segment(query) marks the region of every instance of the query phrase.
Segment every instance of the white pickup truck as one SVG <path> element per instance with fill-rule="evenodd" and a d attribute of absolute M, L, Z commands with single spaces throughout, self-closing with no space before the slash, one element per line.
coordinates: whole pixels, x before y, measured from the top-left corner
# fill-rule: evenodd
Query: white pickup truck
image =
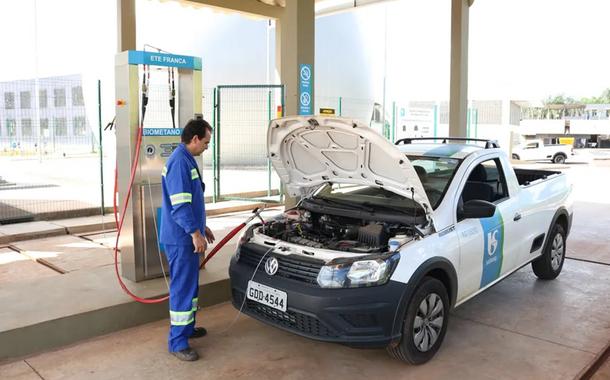
<path fill-rule="evenodd" d="M 561 144 L 557 144 L 545 145 L 543 140 L 538 139 L 536 140 L 527 140 L 525 143 L 514 148 L 512 152 L 512 158 L 516 160 L 531 161 L 540 161 L 551 160 L 553 163 L 562 164 L 569 158 L 574 155 L 573 148 L 571 145 Z"/>
<path fill-rule="evenodd" d="M 478 147 L 479 140 L 446 139 L 441 143 L 423 143 L 423 139 L 402 139 L 395 146 L 366 126 L 351 119 L 319 117 L 287 117 L 272 121 L 268 133 L 269 158 L 291 196 L 303 197 L 298 206 L 263 224 L 251 225 L 242 236 L 229 268 L 233 305 L 246 314 L 271 325 L 313 339 L 359 347 L 383 347 L 396 358 L 415 364 L 427 362 L 437 352 L 446 333 L 450 311 L 529 263 L 540 279 L 553 279 L 561 273 L 572 219 L 571 187 L 564 174 L 554 171 L 512 169 L 507 156 L 490 141 Z"/>

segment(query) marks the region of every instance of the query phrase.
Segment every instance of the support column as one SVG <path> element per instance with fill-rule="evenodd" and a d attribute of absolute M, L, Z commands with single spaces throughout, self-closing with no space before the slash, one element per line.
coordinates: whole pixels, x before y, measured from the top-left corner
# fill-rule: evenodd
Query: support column
<path fill-rule="evenodd" d="M 315 97 L 314 92 L 315 87 L 314 78 L 315 69 L 314 65 L 315 59 L 315 15 L 314 0 L 286 0 L 286 5 L 281 16 L 276 22 L 276 68 L 280 77 L 280 81 L 285 87 L 285 98 L 284 111 L 286 116 L 298 115 L 299 101 L 299 64 L 310 64 L 312 69 L 311 80 L 311 94 L 312 110 L 316 110 L 314 102 Z M 284 201 L 286 209 L 294 207 L 298 200 L 287 196 Z"/>
<path fill-rule="evenodd" d="M 312 80 L 315 72 L 314 62 L 315 32 L 315 13 L 314 0 L 286 0 L 286 5 L 281 16 L 276 23 L 276 68 L 280 76 L 280 83 L 285 84 L 285 116 L 298 115 L 299 95 L 299 64 L 310 64 L 313 69 Z M 314 98 L 314 85 L 311 92 L 311 102 Z"/>
<path fill-rule="evenodd" d="M 468 78 L 468 38 L 469 16 L 469 7 L 475 0 L 452 0 L 451 21 L 451 58 L 450 81 L 449 128 L 449 137 L 465 137 L 467 133 L 467 100 Z"/>
<path fill-rule="evenodd" d="M 135 0 L 117 0 L 117 52 L 120 52 L 128 50 L 136 50 L 136 11 Z"/>

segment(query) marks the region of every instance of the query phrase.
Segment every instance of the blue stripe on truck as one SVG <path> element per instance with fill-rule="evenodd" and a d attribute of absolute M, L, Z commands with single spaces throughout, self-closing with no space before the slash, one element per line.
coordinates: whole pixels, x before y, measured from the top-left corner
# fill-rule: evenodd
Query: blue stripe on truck
<path fill-rule="evenodd" d="M 504 228 L 502 215 L 497 208 L 495 213 L 492 217 L 480 219 L 484 235 L 484 253 L 482 263 L 482 273 L 480 287 L 481 289 L 498 278 L 501 272 L 503 260 Z"/>

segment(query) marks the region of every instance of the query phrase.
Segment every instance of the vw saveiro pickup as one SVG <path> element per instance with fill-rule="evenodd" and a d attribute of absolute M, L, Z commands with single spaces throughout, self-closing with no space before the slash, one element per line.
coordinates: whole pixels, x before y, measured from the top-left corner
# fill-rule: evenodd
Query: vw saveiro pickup
<path fill-rule="evenodd" d="M 557 171 L 514 169 L 503 151 L 493 142 L 468 139 L 404 139 L 392 144 L 367 126 L 351 119 L 318 116 L 281 118 L 270 122 L 267 138 L 269 159 L 290 195 L 302 198 L 297 206 L 266 222 L 249 226 L 242 236 L 229 268 L 233 305 L 255 319 L 305 337 L 357 347 L 384 348 L 394 357 L 413 364 L 423 363 L 431 359 L 440 347 L 447 330 L 450 311 L 529 263 L 538 277 L 547 280 L 554 279 L 562 270 L 573 213 L 571 187 L 565 175 Z"/>

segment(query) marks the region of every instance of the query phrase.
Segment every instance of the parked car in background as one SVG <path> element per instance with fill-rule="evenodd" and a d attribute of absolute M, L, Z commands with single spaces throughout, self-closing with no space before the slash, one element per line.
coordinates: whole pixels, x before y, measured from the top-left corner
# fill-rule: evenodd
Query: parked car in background
<path fill-rule="evenodd" d="M 531 161 L 543 161 L 550 160 L 554 163 L 561 164 L 565 163 L 566 160 L 574 155 L 573 148 L 571 145 L 565 144 L 559 144 L 545 145 L 542 139 L 537 139 L 535 140 L 528 140 L 522 145 L 520 145 L 513 149 L 512 158 L 516 160 Z"/>

